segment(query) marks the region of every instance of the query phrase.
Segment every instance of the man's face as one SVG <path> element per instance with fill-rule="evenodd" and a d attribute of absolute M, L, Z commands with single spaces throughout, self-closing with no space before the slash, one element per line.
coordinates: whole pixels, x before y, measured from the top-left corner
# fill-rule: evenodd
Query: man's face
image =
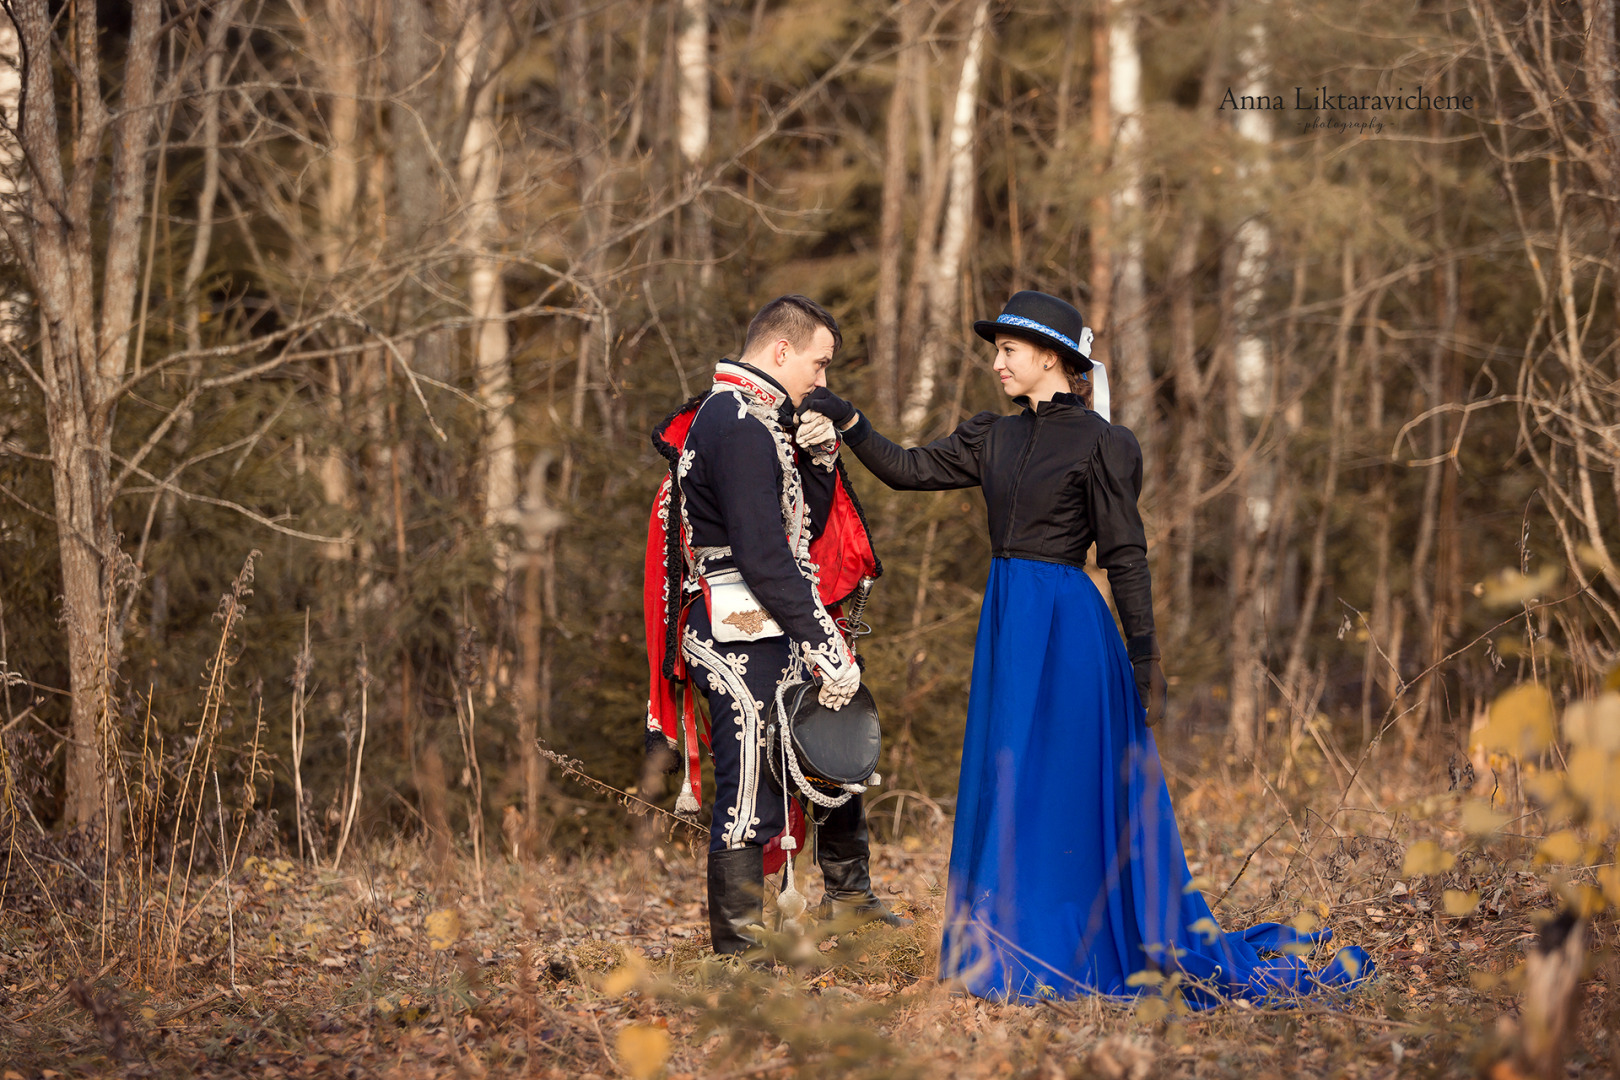
<path fill-rule="evenodd" d="M 798 349 L 785 339 L 778 340 L 772 347 L 770 372 L 789 394 L 796 407 L 813 388 L 826 386 L 826 370 L 834 351 L 834 335 L 824 326 L 818 326 L 805 349 Z"/>

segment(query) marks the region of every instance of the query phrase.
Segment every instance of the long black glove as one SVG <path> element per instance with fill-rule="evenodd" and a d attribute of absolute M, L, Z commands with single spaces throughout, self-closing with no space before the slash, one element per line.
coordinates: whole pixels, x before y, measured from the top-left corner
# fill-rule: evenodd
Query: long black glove
<path fill-rule="evenodd" d="M 680 770 L 681 764 L 679 757 L 669 745 L 665 736 L 660 732 L 649 730 L 644 732 L 644 746 L 647 766 L 650 771 L 665 774 L 674 774 Z"/>
<path fill-rule="evenodd" d="M 812 411 L 819 412 L 833 421 L 840 428 L 856 415 L 857 409 L 853 404 L 833 393 L 825 387 L 817 387 L 804 397 L 799 406 L 799 412 Z"/>
<path fill-rule="evenodd" d="M 1159 650 L 1154 636 L 1147 635 L 1132 638 L 1127 641 L 1127 653 L 1132 665 L 1138 692 L 1146 711 L 1146 725 L 1151 728 L 1162 720 L 1166 708 L 1167 686 L 1159 658 Z"/>

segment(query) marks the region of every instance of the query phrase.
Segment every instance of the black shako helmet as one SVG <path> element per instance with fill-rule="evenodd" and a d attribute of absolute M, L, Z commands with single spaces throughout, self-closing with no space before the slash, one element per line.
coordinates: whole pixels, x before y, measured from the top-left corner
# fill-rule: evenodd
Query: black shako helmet
<path fill-rule="evenodd" d="M 1093 367 L 1090 357 L 1093 331 L 1085 326 L 1080 310 L 1060 298 L 1033 290 L 1026 290 L 1013 294 L 996 320 L 979 320 L 974 323 L 974 331 L 992 344 L 998 334 L 1017 336 L 1058 353 L 1075 371 L 1084 373 Z"/>

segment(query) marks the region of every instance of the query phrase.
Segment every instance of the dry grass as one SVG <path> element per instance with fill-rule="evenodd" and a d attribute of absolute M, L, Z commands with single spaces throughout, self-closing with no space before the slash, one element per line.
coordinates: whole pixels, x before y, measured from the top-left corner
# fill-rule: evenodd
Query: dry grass
<path fill-rule="evenodd" d="M 1026 1008 L 952 997 L 933 981 L 946 853 L 940 835 L 876 844 L 873 869 L 881 891 L 919 919 L 913 930 L 868 929 L 786 946 L 790 961 L 764 971 L 715 960 L 707 954 L 701 856 L 677 841 L 654 851 L 484 866 L 484 901 L 471 857 L 441 866 L 415 844 L 356 851 L 335 873 L 272 857 L 245 858 L 229 881 L 200 882 L 172 985 L 142 980 L 129 952 L 138 940 L 111 934 L 108 966 L 96 962 L 97 890 L 50 858 L 61 886 L 11 894 L 0 931 L 0 1075 L 277 1076 L 898 1076 L 1069 1077 L 1470 1076 L 1499 1068 L 1515 1007 L 1515 971 L 1551 898 L 1542 877 L 1508 861 L 1463 858 L 1446 876 L 1401 877 L 1402 852 L 1420 837 L 1462 848 L 1454 796 L 1385 769 L 1373 791 L 1384 804 L 1326 817 L 1339 800 L 1323 765 L 1303 762 L 1293 791 L 1276 793 L 1261 776 L 1180 778 L 1175 790 L 1191 862 L 1221 890 L 1239 878 L 1217 913 L 1227 928 L 1326 909 L 1341 942 L 1368 945 L 1381 967 L 1376 981 L 1344 1004 L 1266 1013 L 1237 1006 L 1166 1022 L 1138 1023 L 1129 1007 L 1089 998 Z M 1596 925 L 1596 961 L 1568 1062 L 1571 1074 L 1612 1075 L 1609 924 Z M 1479 889 L 1481 908 L 1464 919 L 1442 914 L 1444 888 Z M 235 925 L 236 989 L 228 978 L 229 922 Z M 881 809 L 873 831 L 889 839 Z"/>

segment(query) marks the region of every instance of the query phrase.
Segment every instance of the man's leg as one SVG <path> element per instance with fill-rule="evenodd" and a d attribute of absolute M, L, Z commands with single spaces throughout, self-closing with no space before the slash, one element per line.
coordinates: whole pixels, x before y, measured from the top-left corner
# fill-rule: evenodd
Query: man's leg
<path fill-rule="evenodd" d="M 786 663 L 786 641 L 716 644 L 711 637 L 707 614 L 698 604 L 692 610 L 683 649 L 695 683 L 706 695 L 710 716 L 710 743 L 716 790 L 707 876 L 711 939 L 715 953 L 738 955 L 758 945 L 746 928 L 763 923 L 763 845 L 781 832 L 785 819 L 780 793 L 768 782 L 763 744 L 764 708 Z"/>
<path fill-rule="evenodd" d="M 831 810 L 827 818 L 817 829 L 816 849 L 818 861 L 824 876 L 825 894 L 818 913 L 824 919 L 853 914 L 864 920 L 879 920 L 896 927 L 909 926 L 914 921 L 892 912 L 872 891 L 869 867 L 869 844 L 863 797 L 857 794 L 841 806 Z"/>

